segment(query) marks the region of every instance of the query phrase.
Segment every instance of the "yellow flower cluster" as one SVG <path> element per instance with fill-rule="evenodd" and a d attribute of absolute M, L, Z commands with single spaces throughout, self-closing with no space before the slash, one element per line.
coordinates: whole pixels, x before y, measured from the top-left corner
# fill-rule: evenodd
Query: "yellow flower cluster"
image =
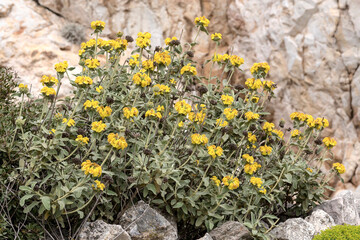
<path fill-rule="evenodd" d="M 100 66 L 100 63 L 98 59 L 86 59 L 85 61 L 85 65 L 90 69 L 94 69 Z"/>
<path fill-rule="evenodd" d="M 225 108 L 223 112 L 227 119 L 227 120 L 231 120 L 235 118 L 238 114 L 238 111 L 236 109 L 226 108 Z"/>
<path fill-rule="evenodd" d="M 92 130 L 99 133 L 105 130 L 106 128 L 106 124 L 104 123 L 100 120 L 101 121 L 97 121 L 96 123 L 96 121 L 91 124 L 92 126 Z"/>
<path fill-rule="evenodd" d="M 265 63 L 254 63 L 253 65 L 250 69 L 251 74 L 258 73 L 262 71 L 266 73 L 267 74 L 270 69 L 270 65 L 269 67 L 268 63 L 264 62 Z"/>
<path fill-rule="evenodd" d="M 84 85 L 92 85 L 93 81 L 90 77 L 86 76 L 77 76 L 75 79 L 75 83 L 81 86 Z"/>
<path fill-rule="evenodd" d="M 251 98 L 251 102 L 256 103 L 259 101 L 259 97 L 255 96 L 252 96 Z M 248 102 L 249 99 L 247 98 L 243 101 Z"/>
<path fill-rule="evenodd" d="M 133 81 L 136 85 L 140 85 L 141 87 L 145 87 L 151 84 L 151 79 L 148 74 L 145 73 L 145 69 L 141 69 L 143 70 L 139 70 L 141 71 L 137 73 L 133 76 Z"/>
<path fill-rule="evenodd" d="M 151 34 L 147 32 L 143 33 L 144 32 L 140 32 L 139 31 L 138 36 L 136 40 L 136 45 L 141 48 L 145 48 L 151 44 L 150 37 L 151 39 Z"/>
<path fill-rule="evenodd" d="M 127 49 L 128 43 L 126 39 L 122 39 L 118 38 L 115 40 L 106 40 L 98 39 L 98 43 L 99 47 L 107 51 L 116 50 L 124 51 Z"/>
<path fill-rule="evenodd" d="M 215 53 L 213 57 L 213 62 L 219 62 L 217 63 L 222 62 L 227 62 L 225 61 L 229 60 L 230 56 L 228 54 L 220 55 L 222 54 L 217 54 Z"/>
<path fill-rule="evenodd" d="M 244 159 L 249 163 L 252 164 L 254 163 L 254 158 L 248 154 L 243 154 L 242 157 Z"/>
<path fill-rule="evenodd" d="M 261 169 L 261 165 L 256 162 L 253 163 L 245 164 L 244 168 L 244 172 L 247 174 L 251 175 L 255 173 L 260 167 Z"/>
<path fill-rule="evenodd" d="M 339 163 L 335 163 L 334 162 L 333 167 L 339 174 L 341 174 L 345 173 L 345 168 L 343 164 Z"/>
<path fill-rule="evenodd" d="M 138 66 L 139 64 L 138 57 L 139 59 L 139 54 L 133 54 L 135 55 L 131 55 L 131 59 L 129 61 L 129 65 L 132 67 Z"/>
<path fill-rule="evenodd" d="M 169 82 L 175 85 L 177 82 L 176 80 L 172 79 L 168 80 L 171 81 Z"/>
<path fill-rule="evenodd" d="M 222 94 L 221 99 L 223 103 L 223 104 L 227 105 L 231 105 L 233 103 L 234 99 L 232 96 L 228 95 L 223 95 Z"/>
<path fill-rule="evenodd" d="M 265 145 L 263 146 L 261 146 L 260 149 L 261 154 L 265 156 L 270 155 L 272 152 L 272 147 Z"/>
<path fill-rule="evenodd" d="M 139 112 L 137 108 L 133 107 L 130 110 L 128 107 L 124 107 L 123 110 L 124 116 L 128 119 L 133 117 L 138 116 Z"/>
<path fill-rule="evenodd" d="M 222 179 L 223 184 L 228 187 L 229 190 L 234 190 L 238 188 L 239 186 L 239 179 L 237 177 L 229 176 L 230 175 L 226 176 Z"/>
<path fill-rule="evenodd" d="M 170 65 L 171 61 L 171 56 L 170 56 L 168 51 L 165 51 L 161 52 L 156 52 L 154 56 L 154 62 L 158 63 L 160 66 L 161 64 L 166 66 Z M 194 75 L 196 75 L 195 73 Z"/>
<path fill-rule="evenodd" d="M 310 168 L 307 168 L 305 169 L 311 173 L 314 171 Z"/>
<path fill-rule="evenodd" d="M 81 135 L 77 135 L 77 138 L 74 140 L 80 143 L 82 145 L 84 145 L 88 144 L 89 140 L 89 139 L 90 138 L 84 137 Z"/>
<path fill-rule="evenodd" d="M 104 89 L 103 88 L 100 84 L 100 86 L 96 88 L 96 90 L 98 93 L 102 93 L 100 92 Z"/>
<path fill-rule="evenodd" d="M 284 134 L 281 130 L 275 129 L 271 132 L 277 135 L 280 139 L 283 139 L 284 135 Z"/>
<path fill-rule="evenodd" d="M 255 177 L 251 177 L 250 181 L 251 185 L 252 183 L 255 187 L 256 185 L 259 189 L 263 183 L 262 179 L 260 178 Z"/>
<path fill-rule="evenodd" d="M 165 42 L 165 44 L 169 46 L 171 41 L 175 41 L 178 40 L 177 37 L 174 37 L 170 38 L 166 38 L 164 42 Z"/>
<path fill-rule="evenodd" d="M 248 134 L 248 141 L 253 144 L 257 141 L 256 135 L 255 135 L 250 132 Z"/>
<path fill-rule="evenodd" d="M 85 172 L 83 173 L 86 175 L 90 174 L 94 177 L 100 177 L 102 173 L 102 169 L 101 166 L 96 163 L 91 162 L 90 160 L 87 160 L 80 165 L 82 166 L 81 170 Z"/>
<path fill-rule="evenodd" d="M 235 55 L 231 55 L 230 57 L 230 61 L 231 65 L 236 66 L 234 67 L 238 67 L 244 63 L 244 59 L 240 57 Z"/>
<path fill-rule="evenodd" d="M 146 70 L 153 71 L 154 69 L 154 64 L 152 60 L 150 59 L 142 62 L 142 67 Z"/>
<path fill-rule="evenodd" d="M 325 137 L 323 140 L 323 142 L 328 149 L 330 149 L 334 147 L 334 145 L 335 147 L 337 143 L 335 139 L 333 138 Z"/>
<path fill-rule="evenodd" d="M 269 80 L 266 80 L 262 82 L 265 90 L 267 90 L 271 91 L 275 89 L 276 87 L 275 88 L 275 83 Z"/>
<path fill-rule="evenodd" d="M 87 110 L 87 108 L 91 108 L 96 109 L 99 107 L 99 102 L 92 99 L 90 102 L 90 100 L 86 100 L 84 104 L 83 105 L 85 110 Z"/>
<path fill-rule="evenodd" d="M 189 120 L 192 122 L 199 123 L 203 123 L 206 115 L 206 113 L 201 110 L 201 111 L 196 113 L 192 112 L 191 111 L 188 115 Z"/>
<path fill-rule="evenodd" d="M 156 111 L 161 112 L 165 110 L 165 107 L 162 105 L 158 105 L 156 109 Z"/>
<path fill-rule="evenodd" d="M 182 67 L 181 71 L 181 75 L 185 74 L 196 75 L 197 75 L 197 71 L 195 67 L 191 66 L 191 63 L 188 63 L 186 66 Z"/>
<path fill-rule="evenodd" d="M 99 30 L 101 31 L 103 30 L 105 26 L 105 22 L 97 20 L 98 21 L 92 21 L 91 24 L 91 28 L 95 30 Z"/>
<path fill-rule="evenodd" d="M 96 190 L 98 189 L 102 191 L 105 189 L 105 185 L 98 180 L 96 180 L 94 181 L 95 185 L 93 183 L 92 186 L 95 191 Z"/>
<path fill-rule="evenodd" d="M 96 109 L 99 114 L 102 118 L 103 120 L 105 117 L 109 117 L 111 115 L 112 111 L 112 110 L 109 106 L 103 107 L 105 106 L 100 106 Z"/>
<path fill-rule="evenodd" d="M 195 21 L 195 24 L 199 26 L 206 27 L 210 24 L 210 21 L 204 16 L 200 17 L 196 17 L 194 23 Z"/>
<path fill-rule="evenodd" d="M 153 117 L 157 117 L 159 119 L 163 118 L 162 117 L 162 116 L 161 112 L 154 111 L 156 110 L 152 108 L 152 109 L 146 111 L 145 116 L 146 117 L 150 117 L 148 116 Z"/>
<path fill-rule="evenodd" d="M 175 103 L 175 107 L 174 105 L 176 111 L 180 114 L 186 115 L 191 112 L 192 109 L 190 104 L 187 104 L 185 100 L 181 100 L 183 101 L 179 101 Z"/>
<path fill-rule="evenodd" d="M 40 81 L 44 87 L 45 85 L 49 87 L 53 86 L 54 84 L 56 85 L 58 84 L 58 80 L 54 77 L 50 75 L 46 76 L 47 75 L 43 75 Z"/>
<path fill-rule="evenodd" d="M 221 118 L 217 119 L 216 120 L 216 126 L 225 127 L 228 125 L 228 122 L 225 120 Z"/>
<path fill-rule="evenodd" d="M 300 137 L 301 133 L 301 131 L 300 131 L 297 129 L 293 130 L 291 133 L 291 137 L 295 138 L 299 136 L 299 139 L 301 139 L 301 135 Z"/>
<path fill-rule="evenodd" d="M 316 128 L 320 130 L 321 128 L 325 128 L 329 126 L 329 123 L 327 119 L 323 118 L 318 118 L 314 119 L 310 114 L 306 114 L 298 112 L 294 112 L 290 114 L 290 118 L 293 120 L 297 120 L 300 121 L 308 123 L 306 124 L 311 128 Z"/>
<path fill-rule="evenodd" d="M 216 156 L 221 156 L 223 154 L 223 150 L 220 146 L 210 145 L 212 146 L 208 146 L 208 153 L 211 157 L 212 156 L 215 160 Z"/>
<path fill-rule="evenodd" d="M 41 93 L 47 96 L 51 95 L 55 95 L 56 93 L 55 89 L 45 86 L 45 88 L 44 86 L 41 90 Z"/>
<path fill-rule="evenodd" d="M 265 122 L 262 129 L 268 134 L 272 134 L 270 133 L 274 130 L 275 126 L 274 123 Z"/>
<path fill-rule="evenodd" d="M 165 93 L 169 93 L 170 91 L 170 87 L 169 87 L 165 85 L 159 84 L 155 84 L 157 85 L 154 85 L 153 89 L 158 91 L 154 91 L 154 94 L 157 95 L 163 95 Z"/>
<path fill-rule="evenodd" d="M 260 88 L 261 88 L 262 84 L 261 80 L 260 79 L 256 79 L 256 80 L 253 78 L 248 78 L 245 83 L 246 86 L 251 90 L 256 90 Z"/>
<path fill-rule="evenodd" d="M 114 133 L 110 133 L 108 136 L 108 141 L 113 147 L 117 149 L 121 149 L 124 150 L 128 145 L 124 137 L 123 136 L 119 137 L 119 135 Z"/>
<path fill-rule="evenodd" d="M 69 121 L 67 118 L 63 118 L 62 123 L 66 123 L 68 127 L 69 126 L 70 127 L 75 125 L 75 121 L 73 119 L 69 119 Z"/>
<path fill-rule="evenodd" d="M 194 134 L 192 134 L 191 138 L 192 144 L 196 144 L 197 145 L 203 144 L 204 145 L 208 143 L 208 139 L 205 134 L 199 135 L 201 134 L 196 133 Z"/>
<path fill-rule="evenodd" d="M 220 33 L 213 33 L 215 34 L 211 34 L 211 39 L 214 41 L 218 41 L 222 39 L 222 34 Z"/>
<path fill-rule="evenodd" d="M 20 88 L 18 89 L 28 89 L 28 85 L 26 85 L 22 83 L 20 83 L 18 87 Z"/>
<path fill-rule="evenodd" d="M 249 111 L 245 113 L 245 118 L 246 116 L 247 121 L 255 120 L 259 119 L 259 114 L 251 112 L 252 111 Z"/>
<path fill-rule="evenodd" d="M 220 186 L 221 181 L 215 176 L 211 177 L 211 179 L 215 184 L 216 186 Z"/>
<path fill-rule="evenodd" d="M 55 64 L 55 67 L 54 67 L 57 72 L 60 73 L 64 73 L 68 67 L 68 65 L 67 61 L 64 61 L 64 62 Z"/>

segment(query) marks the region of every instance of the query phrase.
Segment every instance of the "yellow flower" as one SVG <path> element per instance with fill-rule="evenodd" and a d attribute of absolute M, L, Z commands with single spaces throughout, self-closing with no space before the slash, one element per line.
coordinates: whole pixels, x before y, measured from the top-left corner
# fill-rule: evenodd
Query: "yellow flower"
<path fill-rule="evenodd" d="M 102 173 L 102 169 L 101 166 L 96 163 L 91 162 L 90 160 L 87 160 L 80 165 L 82 166 L 81 170 L 85 172 L 83 173 L 86 175 L 90 174 L 94 177 L 100 177 Z"/>
<path fill-rule="evenodd" d="M 251 177 L 250 181 L 251 185 L 252 183 L 255 187 L 256 185 L 259 189 L 263 183 L 262 179 L 260 178 L 255 177 Z"/>
<path fill-rule="evenodd" d="M 310 168 L 307 168 L 305 169 L 311 173 L 314 171 Z"/>
<path fill-rule="evenodd" d="M 159 112 L 163 112 L 165 109 L 166 108 L 162 105 L 158 105 L 156 111 Z"/>
<path fill-rule="evenodd" d="M 200 17 L 196 17 L 194 23 L 195 21 L 195 24 L 199 26 L 206 27 L 210 24 L 210 21 L 204 16 Z"/>
<path fill-rule="evenodd" d="M 261 165 L 256 162 L 252 163 L 245 164 L 244 168 L 244 172 L 247 174 L 251 175 L 255 173 L 260 167 L 261 169 Z"/>
<path fill-rule="evenodd" d="M 268 63 L 264 62 L 265 63 L 254 63 L 250 70 L 251 74 L 256 74 L 262 72 L 264 72 L 266 75 L 270 69 L 270 65 L 269 67 Z"/>
<path fill-rule="evenodd" d="M 207 114 L 203 112 L 203 110 L 201 110 L 201 111 L 196 113 L 192 112 L 191 111 L 188 115 L 189 120 L 192 122 L 199 123 L 203 123 L 206 115 Z"/>
<path fill-rule="evenodd" d="M 128 107 L 124 107 L 126 108 L 123 108 L 123 112 L 125 117 L 128 119 L 133 117 L 138 116 L 139 112 L 137 108 L 133 107 L 130 110 Z"/>
<path fill-rule="evenodd" d="M 129 61 L 129 65 L 132 67 L 138 66 L 139 65 L 139 61 L 138 61 L 134 59 L 130 59 Z"/>
<path fill-rule="evenodd" d="M 245 116 L 248 121 L 255 120 L 259 119 L 259 114 L 251 112 L 252 111 L 249 111 L 245 113 Z"/>
<path fill-rule="evenodd" d="M 143 33 L 141 32 L 138 33 L 138 38 L 136 40 L 136 45 L 141 48 L 144 48 L 150 45 L 151 44 L 150 37 L 151 39 L 151 34 L 147 32 Z"/>
<path fill-rule="evenodd" d="M 216 158 L 216 156 L 221 156 L 223 154 L 223 150 L 220 146 L 210 145 L 212 146 L 208 146 L 208 151 L 209 155 L 213 157 L 214 158 Z"/>
<path fill-rule="evenodd" d="M 222 179 L 223 184 L 228 187 L 229 190 L 234 190 L 238 188 L 239 186 L 239 179 L 237 177 L 229 176 L 230 175 L 226 176 Z"/>
<path fill-rule="evenodd" d="M 191 66 L 191 63 L 188 63 L 186 66 L 182 67 L 181 71 L 181 75 L 186 74 L 193 75 L 197 75 L 197 71 L 195 67 Z"/>
<path fill-rule="evenodd" d="M 176 111 L 180 114 L 186 115 L 191 112 L 191 105 L 187 104 L 185 100 L 181 100 L 183 101 L 179 101 L 175 103 L 175 107 L 174 105 Z"/>
<path fill-rule="evenodd" d="M 85 110 L 87 110 L 87 108 L 91 108 L 96 109 L 99 107 L 99 102 L 94 100 L 87 100 L 83 105 Z"/>
<path fill-rule="evenodd" d="M 263 146 L 261 146 L 260 149 L 261 154 L 265 156 L 268 155 L 270 155 L 272 152 L 272 147 L 265 145 Z"/>
<path fill-rule="evenodd" d="M 133 76 L 133 81 L 136 85 L 140 85 L 141 87 L 145 87 L 151 84 L 151 79 L 148 74 L 146 74 L 144 69 L 141 69 L 143 70 L 139 70 L 141 71 L 137 73 Z"/>
<path fill-rule="evenodd" d="M 96 122 L 96 121 L 92 123 L 92 130 L 99 133 L 105 130 L 106 126 L 106 124 L 101 121 Z"/>
<path fill-rule="evenodd" d="M 341 174 L 345 173 L 345 168 L 343 164 L 339 163 L 335 163 L 334 162 L 333 167 L 339 174 Z"/>
<path fill-rule="evenodd" d="M 149 59 L 150 60 L 143 61 L 142 63 L 142 67 L 147 70 L 153 71 L 154 70 L 154 66 L 153 61 Z"/>
<path fill-rule="evenodd" d="M 19 84 L 19 89 L 26 89 L 27 90 L 28 89 L 28 85 L 26 85 L 22 83 Z"/>
<path fill-rule="evenodd" d="M 175 85 L 177 82 L 176 80 L 172 79 L 170 79 L 170 83 L 171 83 Z"/>
<path fill-rule="evenodd" d="M 218 41 L 222 39 L 222 34 L 220 33 L 213 33 L 215 34 L 211 34 L 211 39 L 214 41 Z"/>
<path fill-rule="evenodd" d="M 93 189 L 95 190 L 99 189 L 99 190 L 103 191 L 105 187 L 105 185 L 98 180 L 96 180 L 94 181 L 96 185 L 92 184 Z"/>
<path fill-rule="evenodd" d="M 54 67 L 57 72 L 60 73 L 64 73 L 68 67 L 68 65 L 67 61 L 64 61 L 64 62 L 55 64 L 55 67 Z"/>
<path fill-rule="evenodd" d="M 109 117 L 111 115 L 112 111 L 112 110 L 109 106 L 103 107 L 105 106 L 100 106 L 96 109 L 99 114 L 102 118 L 103 120 L 105 117 Z"/>
<path fill-rule="evenodd" d="M 236 109 L 226 108 L 225 107 L 223 114 L 224 112 L 225 117 L 226 115 L 227 120 L 231 120 L 237 116 L 238 115 L 238 111 Z"/>
<path fill-rule="evenodd" d="M 108 136 L 108 141 L 114 148 L 119 149 L 120 149 L 124 150 L 128 145 L 124 137 L 122 135 L 120 138 L 118 134 L 110 133 Z"/>
<path fill-rule="evenodd" d="M 322 123 L 323 121 L 323 127 L 325 128 L 329 126 L 329 123 L 327 119 L 323 118 L 323 119 Z"/>
<path fill-rule="evenodd" d="M 70 127 L 75 125 L 75 121 L 73 119 L 69 119 L 69 121 L 67 118 L 63 118 L 63 121 L 61 122 L 66 123 L 68 124 L 66 125 Z"/>
<path fill-rule="evenodd" d="M 291 137 L 295 138 L 301 134 L 301 133 L 302 132 L 297 129 L 293 130 L 291 133 Z"/>
<path fill-rule="evenodd" d="M 253 144 L 257 141 L 256 135 L 255 135 L 250 132 L 248 134 L 248 141 Z"/>
<path fill-rule="evenodd" d="M 42 94 L 48 96 L 53 95 L 57 94 L 56 93 L 55 89 L 47 87 L 48 86 L 46 86 L 42 88 L 41 91 Z"/>
<path fill-rule="evenodd" d="M 184 125 L 183 121 L 182 121 L 178 123 L 178 127 L 182 128 Z"/>
<path fill-rule="evenodd" d="M 77 76 L 75 79 L 75 83 L 81 86 L 84 85 L 92 85 L 93 81 L 90 77 L 86 76 Z"/>
<path fill-rule="evenodd" d="M 323 142 L 328 149 L 330 149 L 334 147 L 334 145 L 335 147 L 337 143 L 335 139 L 333 138 L 325 137 L 323 140 Z"/>
<path fill-rule="evenodd" d="M 251 90 L 256 90 L 260 88 L 261 88 L 262 84 L 261 80 L 259 79 L 250 78 L 246 80 L 245 85 Z"/>
<path fill-rule="evenodd" d="M 203 134 L 201 135 L 197 133 L 196 134 L 192 134 L 191 138 L 192 144 L 194 144 L 198 145 L 202 144 L 204 145 L 208 143 L 208 139 L 207 139 L 206 135 Z"/>
<path fill-rule="evenodd" d="M 165 51 L 161 52 L 156 52 L 154 56 L 154 62 L 158 63 L 160 66 L 161 64 L 166 66 L 170 65 L 171 61 L 171 56 L 170 56 L 168 51 Z M 196 75 L 195 73 L 194 75 Z"/>
<path fill-rule="evenodd" d="M 230 57 L 230 61 L 231 65 L 236 66 L 234 67 L 238 67 L 244 63 L 244 59 L 238 56 L 234 55 L 233 55 L 231 56 Z"/>
<path fill-rule="evenodd" d="M 81 57 L 84 52 L 85 54 L 85 50 L 84 49 L 80 49 L 78 52 L 78 55 Z"/>
<path fill-rule="evenodd" d="M 81 135 L 77 135 L 77 138 L 74 140 L 80 143 L 82 145 L 88 144 L 89 140 L 89 138 L 85 137 L 84 137 Z"/>
<path fill-rule="evenodd" d="M 50 133 L 48 134 L 55 134 L 56 130 L 55 129 L 51 129 Z"/>
<path fill-rule="evenodd" d="M 90 69 L 94 69 L 100 66 L 100 63 L 98 59 L 86 59 L 85 61 L 85 65 Z"/>
<path fill-rule="evenodd" d="M 223 95 L 222 94 L 221 99 L 223 103 L 223 104 L 227 105 L 231 105 L 233 103 L 234 99 L 232 96 L 228 95 Z"/>
<path fill-rule="evenodd" d="M 104 89 L 102 88 L 104 87 L 100 86 L 96 88 L 96 90 L 98 93 L 102 93 L 100 92 Z"/>
<path fill-rule="evenodd" d="M 219 54 L 217 54 L 215 53 L 212 60 L 214 62 L 218 62 L 218 63 L 222 61 L 223 60 L 223 56 Z"/>
<path fill-rule="evenodd" d="M 217 187 L 218 186 L 219 186 L 221 182 L 216 176 L 211 177 L 211 181 L 212 179 L 213 181 Z"/>
<path fill-rule="evenodd" d="M 163 95 L 164 93 L 168 93 L 170 92 L 170 88 L 168 86 L 160 84 L 156 84 L 155 86 L 154 84 L 154 88 L 159 91 L 154 91 L 154 94 L 157 95 Z"/>
<path fill-rule="evenodd" d="M 274 86 L 276 86 L 274 82 L 268 80 L 264 80 L 266 81 L 263 81 L 263 85 L 265 90 L 267 90 L 271 91 L 275 89 L 276 87 Z"/>
<path fill-rule="evenodd" d="M 173 37 L 171 38 L 167 38 L 165 39 L 165 43 L 166 45 L 170 45 L 171 41 L 175 41 L 178 40 L 177 37 Z"/>
<path fill-rule="evenodd" d="M 58 84 L 58 80 L 54 77 L 50 75 L 46 76 L 47 75 L 43 75 L 40 81 L 44 87 L 45 85 L 49 87 L 53 86 L 54 84 L 56 85 Z"/>
<path fill-rule="evenodd" d="M 275 129 L 271 132 L 274 133 L 281 139 L 283 139 L 284 133 L 280 130 Z"/>
<path fill-rule="evenodd" d="M 105 26 L 105 22 L 97 20 L 98 21 L 92 21 L 91 23 L 91 27 L 92 29 L 101 31 L 103 30 Z"/>
<path fill-rule="evenodd" d="M 263 187 L 261 187 L 259 191 L 261 193 L 266 194 L 267 192 L 267 190 Z"/>
<path fill-rule="evenodd" d="M 242 157 L 244 159 L 249 163 L 252 164 L 254 163 L 254 158 L 248 154 L 243 154 Z"/>
<path fill-rule="evenodd" d="M 274 123 L 265 122 L 262 129 L 268 134 L 272 134 L 271 133 L 274 129 L 275 126 Z"/>
<path fill-rule="evenodd" d="M 228 122 L 225 120 L 221 118 L 220 118 L 216 120 L 216 126 L 225 127 L 228 125 Z"/>
<path fill-rule="evenodd" d="M 291 120 L 306 121 L 307 120 L 307 116 L 311 116 L 309 115 L 307 115 L 303 113 L 298 112 L 294 112 L 290 114 L 290 115 Z"/>
<path fill-rule="evenodd" d="M 161 112 L 156 112 L 155 109 L 151 109 L 147 111 L 146 110 L 145 117 L 150 117 L 148 116 L 153 117 L 157 117 L 159 119 L 163 118 L 162 117 L 162 116 Z"/>

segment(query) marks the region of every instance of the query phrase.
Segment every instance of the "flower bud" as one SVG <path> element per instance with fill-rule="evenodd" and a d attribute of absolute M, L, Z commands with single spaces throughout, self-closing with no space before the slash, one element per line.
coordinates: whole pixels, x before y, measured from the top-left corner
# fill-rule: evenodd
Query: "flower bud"
<path fill-rule="evenodd" d="M 190 51 L 187 51 L 186 53 L 189 57 L 193 58 L 191 57 L 194 57 L 194 52 Z"/>
<path fill-rule="evenodd" d="M 231 87 L 227 86 L 225 88 L 224 86 L 223 92 L 226 93 L 230 93 L 231 91 Z"/>
<path fill-rule="evenodd" d="M 152 102 L 147 102 L 146 105 L 147 108 L 153 108 L 154 107 L 154 103 Z"/>
<path fill-rule="evenodd" d="M 322 143 L 321 139 L 318 138 L 314 141 L 316 145 L 321 145 Z"/>
<path fill-rule="evenodd" d="M 121 38 L 123 36 L 123 32 L 119 31 L 116 35 L 117 35 L 117 37 Z"/>
<path fill-rule="evenodd" d="M 16 120 L 16 122 L 15 122 L 17 127 L 22 127 L 25 123 L 25 119 L 22 119 L 22 117 L 18 117 Z"/>
<path fill-rule="evenodd" d="M 125 39 L 128 40 L 126 41 L 130 43 L 134 41 L 134 40 L 131 36 L 127 35 L 126 37 L 125 35 Z"/>
<path fill-rule="evenodd" d="M 156 93 L 157 93 L 161 90 L 160 89 L 158 86 L 154 86 L 153 88 L 153 92 Z"/>
<path fill-rule="evenodd" d="M 126 131 L 126 127 L 122 126 L 121 126 L 117 129 L 119 129 L 119 132 L 125 132 Z"/>
<path fill-rule="evenodd" d="M 285 120 L 283 119 L 281 119 L 279 123 L 279 127 L 284 128 L 285 124 Z"/>
<path fill-rule="evenodd" d="M 151 150 L 147 149 L 145 149 L 144 148 L 143 153 L 148 156 L 152 154 Z"/>
<path fill-rule="evenodd" d="M 110 97 L 107 97 L 106 100 L 107 104 L 112 105 L 110 104 L 114 103 L 114 99 Z"/>

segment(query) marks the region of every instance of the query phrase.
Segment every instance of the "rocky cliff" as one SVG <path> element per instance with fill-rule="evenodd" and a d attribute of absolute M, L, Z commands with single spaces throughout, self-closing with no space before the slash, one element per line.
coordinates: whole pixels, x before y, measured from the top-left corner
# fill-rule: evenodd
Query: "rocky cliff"
<path fill-rule="evenodd" d="M 300 111 L 312 114 L 317 117 L 323 116 L 331 120 L 331 127 L 327 134 L 334 136 L 339 143 L 334 150 L 336 159 L 343 162 L 347 170 L 344 185 L 338 184 L 338 188 L 351 189 L 360 184 L 360 99 L 360 0 L 243 0 L 176 0 L 172 1 L 158 0 L 131 1 L 103 0 L 90 1 L 86 0 L 0 0 L 0 64 L 13 67 L 27 84 L 31 84 L 34 92 L 40 89 L 39 80 L 43 74 L 53 74 L 53 64 L 67 59 L 71 65 L 77 65 L 77 53 L 79 46 L 71 43 L 60 35 L 65 26 L 74 23 L 81 25 L 86 33 L 90 33 L 89 23 L 94 20 L 104 20 L 107 24 L 103 37 L 113 37 L 119 30 L 128 35 L 136 36 L 138 31 L 148 31 L 152 33 L 152 45 L 161 45 L 166 37 L 173 36 L 182 37 L 182 41 L 190 41 L 196 33 L 193 27 L 193 18 L 204 15 L 210 19 L 210 32 L 221 32 L 225 39 L 218 53 L 225 53 L 229 48 L 232 53 L 242 56 L 245 60 L 245 70 L 252 66 L 253 62 L 267 61 L 271 67 L 269 78 L 278 84 L 277 97 L 270 108 L 276 122 L 283 117 L 288 120 L 290 112 Z M 201 45 L 196 48 L 197 58 L 210 57 L 213 53 L 214 45 L 205 34 L 199 37 Z M 233 80 L 240 81 L 246 79 L 249 75 L 237 74 Z M 63 94 L 70 92 L 70 86 L 65 84 Z"/>

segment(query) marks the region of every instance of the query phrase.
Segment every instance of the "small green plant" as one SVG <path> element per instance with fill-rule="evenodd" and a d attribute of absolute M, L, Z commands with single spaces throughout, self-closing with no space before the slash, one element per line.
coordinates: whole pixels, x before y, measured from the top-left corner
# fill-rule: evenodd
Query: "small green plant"
<path fill-rule="evenodd" d="M 314 236 L 313 240 L 356 240 L 360 239 L 360 226 L 346 225 L 338 225 L 331 228 L 327 229 L 323 231 L 319 234 L 315 236 Z"/>
<path fill-rule="evenodd" d="M 215 49 L 214 56 L 204 62 L 212 65 L 206 76 L 199 76 L 193 56 L 193 49 L 201 32 L 208 34 L 207 29 L 210 22 L 204 17 L 195 18 L 197 34 L 193 42 L 183 44 L 175 37 L 167 38 L 162 48 L 151 49 L 151 34 L 140 32 L 130 58 L 124 59 L 125 51 L 133 39 L 119 32 L 116 40 L 104 40 L 99 37 L 106 23 L 100 21 L 91 22 L 95 37 L 81 44 L 79 65 L 83 68 L 79 74 L 71 74 L 73 68 L 65 61 L 55 65 L 56 76 L 43 76 L 40 81 L 43 85 L 40 98 L 36 99 L 30 94 L 26 85 L 21 84 L 16 94 L 21 98 L 20 103 L 13 103 L 14 121 L 8 126 L 5 144 L 1 150 L 8 158 L 2 167 L 0 185 L 8 204 L 14 206 L 42 227 L 47 234 L 60 234 L 70 238 L 76 238 L 82 222 L 101 218 L 109 222 L 117 222 L 120 213 L 134 202 L 141 199 L 175 216 L 179 224 L 209 231 L 227 220 L 236 220 L 244 223 L 256 237 L 266 239 L 268 230 L 263 227 L 264 223 L 273 227 L 282 216 L 302 216 L 322 201 L 330 178 L 345 171 L 344 166 L 337 162 L 326 177 L 320 170 L 322 164 L 327 160 L 336 141 L 328 137 L 320 140 L 322 130 L 330 125 L 327 119 L 297 112 L 291 114 L 292 128 L 284 130 L 284 121 L 277 125 L 266 121 L 266 102 L 273 97 L 276 84 L 267 79 L 270 67 L 267 63 L 256 63 L 249 69 L 253 77 L 246 80 L 245 86 L 230 84 L 235 71 L 240 71 L 245 60 L 237 55 L 219 54 L 218 49 L 223 36 L 217 32 L 211 35 Z M 74 95 L 65 99 L 57 99 L 63 81 L 69 81 L 74 87 Z M 12 217 L 7 214 L 4 220 L 10 221 Z M 219 74 L 214 74 L 213 69 L 221 70 Z M 196 94 L 192 89 L 197 84 Z"/>

